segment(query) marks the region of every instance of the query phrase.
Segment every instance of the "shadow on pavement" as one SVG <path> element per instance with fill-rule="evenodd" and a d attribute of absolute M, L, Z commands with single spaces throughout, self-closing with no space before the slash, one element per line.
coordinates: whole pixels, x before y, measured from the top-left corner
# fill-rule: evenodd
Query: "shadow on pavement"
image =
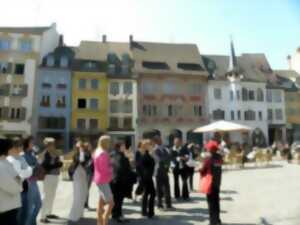
<path fill-rule="evenodd" d="M 221 190 L 222 191 L 219 193 L 223 194 L 229 194 L 227 195 L 232 194 L 238 194 L 238 192 L 234 190 Z"/>

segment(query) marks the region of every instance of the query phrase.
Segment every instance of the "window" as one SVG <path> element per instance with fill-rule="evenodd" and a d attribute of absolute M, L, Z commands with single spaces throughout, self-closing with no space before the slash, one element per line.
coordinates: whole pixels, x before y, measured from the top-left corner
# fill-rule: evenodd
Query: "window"
<path fill-rule="evenodd" d="M 146 117 L 147 113 L 147 105 L 143 105 L 143 115 L 145 115 Z"/>
<path fill-rule="evenodd" d="M 119 109 L 120 111 L 119 106 L 119 101 L 117 100 L 111 100 L 110 103 L 110 112 L 113 113 L 119 113 Z"/>
<path fill-rule="evenodd" d="M 81 129 L 85 130 L 86 128 L 86 120 L 84 119 L 77 119 L 77 129 Z"/>
<path fill-rule="evenodd" d="M 260 122 L 261 121 L 263 120 L 262 111 L 259 111 L 258 114 Z"/>
<path fill-rule="evenodd" d="M 0 42 L 0 50 L 9 50 L 11 47 L 11 41 L 7 39 L 1 39 Z"/>
<path fill-rule="evenodd" d="M 11 64 L 6 62 L 0 62 L 0 73 L 5 74 L 12 72 L 10 71 L 11 69 Z"/>
<path fill-rule="evenodd" d="M 260 89 L 257 89 L 257 101 L 261 101 L 260 102 L 264 101 L 264 94 L 262 90 L 263 89 L 258 88 Z"/>
<path fill-rule="evenodd" d="M 23 52 L 31 52 L 32 50 L 32 41 L 30 40 L 21 40 L 19 44 L 19 50 Z"/>
<path fill-rule="evenodd" d="M 99 85 L 99 81 L 96 79 L 92 79 L 91 82 L 91 89 L 96 90 L 98 89 Z"/>
<path fill-rule="evenodd" d="M 282 102 L 282 98 L 281 91 L 279 90 L 275 90 L 273 91 L 274 97 L 274 101 L 278 103 Z"/>
<path fill-rule="evenodd" d="M 267 93 L 267 102 L 272 102 L 272 90 L 269 90 L 268 88 Z"/>
<path fill-rule="evenodd" d="M 56 107 L 59 108 L 65 108 L 66 106 L 66 100 L 65 96 L 58 96 L 57 98 Z"/>
<path fill-rule="evenodd" d="M 152 107 L 153 116 L 156 116 L 157 114 L 157 107 L 158 106 L 154 105 Z"/>
<path fill-rule="evenodd" d="M 10 119 L 15 119 L 15 108 L 11 108 L 10 113 Z"/>
<path fill-rule="evenodd" d="M 171 94 L 175 92 L 176 90 L 176 86 L 175 82 L 171 81 L 167 81 L 169 82 L 164 82 L 163 85 L 163 90 L 164 94 Z"/>
<path fill-rule="evenodd" d="M 119 83 L 117 82 L 112 82 L 110 85 L 110 94 L 113 95 L 118 95 L 120 91 L 119 88 Z"/>
<path fill-rule="evenodd" d="M 3 116 L 4 112 L 3 114 L 4 110 L 3 108 L 0 108 L 0 119 L 2 119 L 4 115 Z"/>
<path fill-rule="evenodd" d="M 248 101 L 248 92 L 246 88 L 242 88 L 242 100 L 244 101 Z"/>
<path fill-rule="evenodd" d="M 168 105 L 168 116 L 173 116 L 173 106 L 172 105 Z"/>
<path fill-rule="evenodd" d="M 214 98 L 217 99 L 221 99 L 222 97 L 222 93 L 220 88 L 215 88 L 214 91 Z"/>
<path fill-rule="evenodd" d="M 60 83 L 58 84 L 57 85 L 57 89 L 66 89 L 67 87 L 68 86 L 64 83 Z"/>
<path fill-rule="evenodd" d="M 155 93 L 157 89 L 156 90 L 156 85 L 154 81 L 144 81 L 142 84 L 142 90 L 143 94 L 149 95 L 151 94 L 155 94 Z"/>
<path fill-rule="evenodd" d="M 21 110 L 22 109 L 18 108 L 16 110 L 16 119 L 20 119 L 21 117 Z"/>
<path fill-rule="evenodd" d="M 13 85 L 12 88 L 12 96 L 19 96 L 22 90 L 21 86 L 19 85 Z"/>
<path fill-rule="evenodd" d="M 43 82 L 42 84 L 42 88 L 46 89 L 50 89 L 52 86 L 52 84 L 47 82 Z"/>
<path fill-rule="evenodd" d="M 251 101 L 254 101 L 255 99 L 255 92 L 253 90 L 249 90 L 249 98 L 247 98 Z"/>
<path fill-rule="evenodd" d="M 240 100 L 240 90 L 237 90 L 236 92 L 236 96 L 237 100 Z"/>
<path fill-rule="evenodd" d="M 97 110 L 98 108 L 98 99 L 93 98 L 91 99 L 90 100 L 90 109 Z"/>
<path fill-rule="evenodd" d="M 90 119 L 89 122 L 89 128 L 92 130 L 97 130 L 98 128 L 98 119 Z"/>
<path fill-rule="evenodd" d="M 132 118 L 130 117 L 125 117 L 123 121 L 124 124 L 123 125 L 125 129 L 132 129 Z"/>
<path fill-rule="evenodd" d="M 268 109 L 268 120 L 271 121 L 273 120 L 273 113 L 272 109 Z"/>
<path fill-rule="evenodd" d="M 86 89 L 86 79 L 80 79 L 78 85 L 79 89 Z"/>
<path fill-rule="evenodd" d="M 231 112 L 231 120 L 235 120 L 235 114 L 233 110 Z"/>
<path fill-rule="evenodd" d="M 241 120 L 241 111 L 239 110 L 238 109 L 237 114 L 238 120 Z"/>
<path fill-rule="evenodd" d="M 248 110 L 244 112 L 244 116 L 246 121 L 251 121 L 255 120 L 255 112 L 256 111 Z"/>
<path fill-rule="evenodd" d="M 233 101 L 234 99 L 234 93 L 231 89 L 230 91 L 230 100 Z"/>
<path fill-rule="evenodd" d="M 48 67 L 53 67 L 55 63 L 55 61 L 53 55 L 49 56 L 47 58 L 47 63 L 46 63 Z"/>
<path fill-rule="evenodd" d="M 43 95 L 40 103 L 40 106 L 45 107 L 50 107 L 50 96 L 48 95 L 44 96 Z"/>
<path fill-rule="evenodd" d="M 282 109 L 277 109 L 276 108 L 275 113 L 276 120 L 283 120 L 283 114 Z"/>
<path fill-rule="evenodd" d="M 87 108 L 86 99 L 78 99 L 77 107 L 80 109 L 84 109 Z"/>
<path fill-rule="evenodd" d="M 68 67 L 69 61 L 67 57 L 66 56 L 62 56 L 60 60 L 60 66 L 64 68 Z"/>
<path fill-rule="evenodd" d="M 39 117 L 39 128 L 42 129 L 64 129 L 66 126 L 65 118 L 61 117 Z"/>
<path fill-rule="evenodd" d="M 132 113 L 132 100 L 125 100 L 124 103 L 124 113 Z"/>
<path fill-rule="evenodd" d="M 125 95 L 129 95 L 132 94 L 132 82 L 125 82 L 124 85 L 124 93 Z"/>
<path fill-rule="evenodd" d="M 96 62 L 85 62 L 83 66 L 85 70 L 86 69 L 91 70 L 93 69 L 96 69 L 97 65 Z"/>
<path fill-rule="evenodd" d="M 218 110 L 214 110 L 213 113 L 213 119 L 216 120 L 224 120 L 225 118 L 225 111 L 224 111 L 220 109 L 216 109 Z"/>
<path fill-rule="evenodd" d="M 190 84 L 189 87 L 189 94 L 193 96 L 193 95 L 196 96 L 201 95 L 202 91 L 202 86 L 201 84 L 193 83 L 194 84 Z"/>
<path fill-rule="evenodd" d="M 119 121 L 117 117 L 110 117 L 110 128 L 115 129 L 119 128 Z"/>
<path fill-rule="evenodd" d="M 197 116 L 202 116 L 202 106 L 194 105 L 194 115 Z"/>
<path fill-rule="evenodd" d="M 24 73 L 25 65 L 23 64 L 16 64 L 15 67 L 15 74 L 19 75 L 23 75 Z"/>

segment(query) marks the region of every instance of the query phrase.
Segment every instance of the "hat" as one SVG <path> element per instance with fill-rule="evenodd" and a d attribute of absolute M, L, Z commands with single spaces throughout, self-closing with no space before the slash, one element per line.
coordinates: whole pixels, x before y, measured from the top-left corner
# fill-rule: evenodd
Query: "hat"
<path fill-rule="evenodd" d="M 219 146 L 217 142 L 212 140 L 211 140 L 205 145 L 205 149 L 210 152 L 214 152 L 218 151 Z"/>

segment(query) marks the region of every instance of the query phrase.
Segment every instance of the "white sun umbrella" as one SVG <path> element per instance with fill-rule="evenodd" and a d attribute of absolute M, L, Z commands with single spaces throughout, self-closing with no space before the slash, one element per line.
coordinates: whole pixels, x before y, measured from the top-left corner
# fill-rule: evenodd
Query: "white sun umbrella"
<path fill-rule="evenodd" d="M 222 120 L 218 121 L 217 121 L 205 126 L 200 127 L 195 129 L 194 132 L 197 133 L 216 132 L 221 132 L 240 131 L 248 131 L 252 130 L 252 128 L 247 126 L 235 123 Z"/>

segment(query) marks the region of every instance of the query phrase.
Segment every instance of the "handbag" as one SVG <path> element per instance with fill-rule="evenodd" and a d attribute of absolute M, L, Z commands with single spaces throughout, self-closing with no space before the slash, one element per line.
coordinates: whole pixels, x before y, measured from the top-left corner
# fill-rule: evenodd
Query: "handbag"
<path fill-rule="evenodd" d="M 206 194 L 210 194 L 212 190 L 212 184 L 213 178 L 211 173 L 209 172 L 207 173 L 202 178 L 200 173 L 200 183 L 199 192 L 202 193 Z"/>
<path fill-rule="evenodd" d="M 46 171 L 42 165 L 38 165 L 35 169 L 33 173 L 33 176 L 36 177 L 37 180 L 39 181 L 43 181 L 46 175 Z"/>

